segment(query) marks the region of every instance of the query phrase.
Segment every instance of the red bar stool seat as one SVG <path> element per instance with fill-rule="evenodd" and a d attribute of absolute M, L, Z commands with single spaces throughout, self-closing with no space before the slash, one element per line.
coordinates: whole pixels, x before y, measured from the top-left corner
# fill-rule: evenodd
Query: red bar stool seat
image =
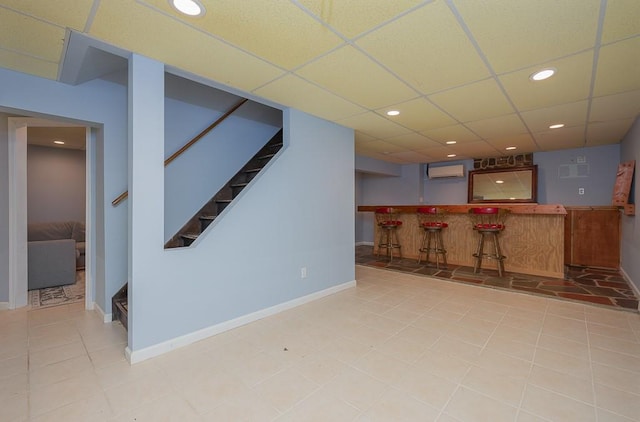
<path fill-rule="evenodd" d="M 417 210 L 417 216 L 419 227 L 423 230 L 423 234 L 419 250 L 417 263 L 421 263 L 422 254 L 426 253 L 425 261 L 428 266 L 431 252 L 435 254 L 436 268 L 440 268 L 440 255 L 445 267 L 447 266 L 446 253 L 442 236 L 443 229 L 448 227 L 448 223 L 444 221 L 445 212 L 437 207 L 419 207 Z"/>
<path fill-rule="evenodd" d="M 391 262 L 393 258 L 393 250 L 397 248 L 400 259 L 401 257 L 402 259 L 401 246 L 398 240 L 397 231 L 402 226 L 403 222 L 398 219 L 398 212 L 394 209 L 390 207 L 384 207 L 375 209 L 375 216 L 377 225 L 379 229 L 379 240 L 377 246 L 376 256 L 379 256 L 380 249 L 386 249 L 386 254 Z"/>
<path fill-rule="evenodd" d="M 504 209 L 493 207 L 470 208 L 469 213 L 472 219 L 473 228 L 479 235 L 476 251 L 473 255 L 475 258 L 474 273 L 476 273 L 481 269 L 482 259 L 495 259 L 498 263 L 498 271 L 499 277 L 502 277 L 504 272 L 504 260 L 507 257 L 502 254 L 500 246 L 498 236 L 505 228 L 505 220 L 510 211 L 508 209 Z M 490 252 L 485 252 L 484 246 L 486 241 L 491 241 L 494 249 Z"/>

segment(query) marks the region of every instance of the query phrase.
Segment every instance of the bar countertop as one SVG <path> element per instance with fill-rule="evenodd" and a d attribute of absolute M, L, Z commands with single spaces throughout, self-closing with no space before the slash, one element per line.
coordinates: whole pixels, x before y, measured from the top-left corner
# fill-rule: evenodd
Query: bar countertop
<path fill-rule="evenodd" d="M 547 204 L 543 205 L 537 204 L 521 204 L 499 203 L 490 204 L 488 203 L 483 203 L 479 204 L 447 205 L 422 204 L 420 205 L 362 205 L 358 206 L 357 211 L 362 212 L 375 212 L 376 209 L 382 207 L 391 207 L 396 209 L 401 213 L 406 213 L 410 214 L 415 213 L 418 207 L 435 206 L 453 214 L 466 214 L 470 208 L 487 207 L 496 207 L 510 209 L 512 214 L 528 214 L 551 215 L 567 215 L 565 207 L 559 204 Z"/>

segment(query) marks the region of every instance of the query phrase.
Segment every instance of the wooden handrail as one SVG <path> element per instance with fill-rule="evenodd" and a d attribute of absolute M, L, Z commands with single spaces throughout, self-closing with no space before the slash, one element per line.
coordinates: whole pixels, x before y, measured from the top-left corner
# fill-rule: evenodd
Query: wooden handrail
<path fill-rule="evenodd" d="M 202 131 L 191 140 L 164 161 L 164 165 L 165 167 L 177 158 L 217 126 L 221 123 L 245 103 L 249 100 L 247 99 L 243 99 L 226 112 L 214 122 Z M 121 194 L 115 199 L 112 202 L 112 206 L 117 206 L 128 197 L 128 190 Z"/>

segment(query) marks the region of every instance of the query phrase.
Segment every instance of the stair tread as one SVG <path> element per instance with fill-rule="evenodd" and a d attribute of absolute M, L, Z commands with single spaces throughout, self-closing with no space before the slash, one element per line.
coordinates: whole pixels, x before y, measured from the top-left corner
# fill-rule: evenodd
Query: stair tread
<path fill-rule="evenodd" d="M 258 157 L 256 158 L 260 159 L 273 158 L 275 155 L 275 153 L 270 153 L 272 154 L 265 154 Z"/>
<path fill-rule="evenodd" d="M 219 203 L 231 203 L 232 201 L 232 199 L 219 199 L 221 200 L 217 200 L 214 202 Z"/>
<path fill-rule="evenodd" d="M 194 240 L 198 238 L 199 236 L 199 234 L 193 233 L 183 233 L 185 234 L 180 234 L 180 237 L 188 239 L 192 239 Z"/>
<path fill-rule="evenodd" d="M 243 171 L 246 173 L 254 172 L 258 172 L 263 169 L 261 168 L 254 168 L 256 169 L 251 169 Z"/>
<path fill-rule="evenodd" d="M 217 215 L 203 215 L 198 218 L 201 220 L 213 220 L 218 217 L 217 216 Z"/>
<path fill-rule="evenodd" d="M 229 186 L 234 187 L 246 187 L 248 184 L 248 182 L 245 182 L 243 183 L 232 184 Z"/>

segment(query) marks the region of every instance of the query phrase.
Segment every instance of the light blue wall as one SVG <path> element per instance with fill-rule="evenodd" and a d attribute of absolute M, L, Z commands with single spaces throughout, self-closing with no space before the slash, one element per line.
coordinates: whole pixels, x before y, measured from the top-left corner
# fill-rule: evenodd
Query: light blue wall
<path fill-rule="evenodd" d="M 538 202 L 542 204 L 561 204 L 567 206 L 580 206 L 587 205 L 596 206 L 611 205 L 612 198 L 617 169 L 620 158 L 620 144 L 602 146 L 534 153 L 534 163 L 538 165 Z M 583 157 L 589 169 L 587 177 L 574 177 L 564 178 L 559 176 L 560 167 L 564 165 L 575 165 L 578 161 L 578 157 Z M 578 190 L 582 186 L 585 190 L 585 195 L 579 195 Z"/>
<path fill-rule="evenodd" d="M 94 80 L 78 86 L 72 86 L 0 68 L 0 109 L 26 116 L 57 118 L 89 125 L 97 128 L 99 133 L 97 150 L 99 155 L 97 160 L 104 169 L 104 176 L 98 176 L 97 181 L 102 184 L 97 190 L 103 194 L 97 196 L 97 233 L 104 238 L 98 238 L 98 244 L 104 243 L 104 248 L 100 247 L 96 259 L 96 303 L 108 314 L 111 309 L 110 298 L 126 280 L 127 274 L 126 244 L 127 234 L 127 221 L 126 206 L 112 208 L 111 201 L 126 189 L 127 185 L 127 118 L 126 87 L 103 80 Z M 0 245 L 8 241 L 5 233 L 0 230 L 0 235 L 5 235 L 0 241 Z M 8 277 L 0 288 L 0 292 L 7 288 Z M 0 208 L 9 206 L 4 200 Z M 0 183 L 5 184 L 7 179 L 3 178 Z M 2 173 L 6 172 L 6 167 L 2 167 Z M 2 148 L 7 148 L 4 142 Z"/>
<path fill-rule="evenodd" d="M 382 176 L 375 174 L 363 173 L 359 173 L 358 178 L 360 179 L 359 188 L 359 199 L 362 201 L 356 205 L 407 205 L 419 203 L 422 196 L 421 185 L 422 166 L 418 164 L 400 166 L 400 175 L 396 177 Z M 374 218 L 372 212 L 357 212 L 356 217 L 358 232 L 362 237 L 356 240 L 360 242 L 370 243 L 373 242 L 373 236 Z"/>
<path fill-rule="evenodd" d="M 455 165 L 462 164 L 464 168 L 465 177 L 429 179 L 427 175 L 427 165 L 423 166 L 424 170 L 422 174 L 424 181 L 424 204 L 447 205 L 466 204 L 468 196 L 468 172 L 473 169 L 473 160 L 461 160 L 459 161 L 450 161 L 443 163 L 437 163 L 429 164 L 429 166 L 436 167 L 447 165 Z"/>
<path fill-rule="evenodd" d="M 334 286 L 354 280 L 354 201 L 354 178 L 353 131 L 294 110 L 287 110 L 285 114 L 284 150 L 277 160 L 271 162 L 267 171 L 259 175 L 254 184 L 219 222 L 201 238 L 195 248 L 166 250 L 150 244 L 146 250 L 152 255 L 145 258 L 155 263 L 139 270 L 138 277 L 154 282 L 137 283 L 135 296 L 135 340 L 130 346 L 134 352 L 177 337 Z M 300 278 L 302 266 L 307 268 L 308 278 Z"/>
<path fill-rule="evenodd" d="M 9 202 L 9 186 L 7 182 L 9 176 L 8 165 L 8 119 L 9 115 L 0 112 L 0 303 L 9 301 Z"/>
<path fill-rule="evenodd" d="M 636 216 L 628 216 L 622 215 L 622 221 L 621 268 L 629 279 L 636 287 L 636 292 L 640 291 L 640 208 L 637 202 L 640 197 L 640 119 L 638 116 L 630 130 L 622 140 L 620 152 L 620 161 L 625 162 L 635 160 L 635 171 L 634 182 L 632 186 L 632 199 L 636 205 Z"/>

